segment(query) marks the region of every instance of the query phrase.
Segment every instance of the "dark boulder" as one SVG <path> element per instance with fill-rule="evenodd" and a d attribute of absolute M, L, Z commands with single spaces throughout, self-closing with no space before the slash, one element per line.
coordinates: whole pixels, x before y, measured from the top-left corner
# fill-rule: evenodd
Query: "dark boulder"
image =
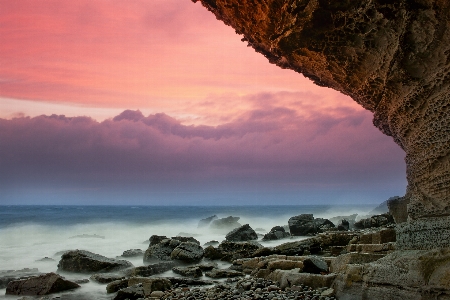
<path fill-rule="evenodd" d="M 66 252 L 61 256 L 61 259 L 58 264 L 58 269 L 64 271 L 81 273 L 100 272 L 106 272 L 118 270 L 133 267 L 131 263 L 125 260 L 121 260 L 111 259 L 88 251 L 82 250 L 75 250 Z"/>
<path fill-rule="evenodd" d="M 357 229 L 361 229 L 379 227 L 386 226 L 391 224 L 395 224 L 393 217 L 389 213 L 385 213 L 387 214 L 375 215 L 369 218 L 359 220 L 358 222 L 355 222 L 354 227 Z"/>
<path fill-rule="evenodd" d="M 310 256 L 304 260 L 303 261 L 303 272 L 308 273 L 319 274 L 328 273 L 328 266 L 325 260 L 322 258 L 315 256 Z"/>
<path fill-rule="evenodd" d="M 165 262 L 161 262 L 145 266 L 141 266 L 129 269 L 126 271 L 126 275 L 131 276 L 136 276 L 147 277 L 165 272 L 171 270 L 175 265 L 175 263 L 171 261 L 163 261 Z"/>
<path fill-rule="evenodd" d="M 229 278 L 234 277 L 245 276 L 245 274 L 239 271 L 227 269 L 217 269 L 215 268 L 210 271 L 205 273 L 206 276 L 213 278 Z"/>
<path fill-rule="evenodd" d="M 90 280 L 103 284 L 106 284 L 114 281 L 121 280 L 125 278 L 124 276 L 120 274 L 115 274 L 102 273 L 98 274 L 93 274 L 90 278 Z"/>
<path fill-rule="evenodd" d="M 240 227 L 242 225 L 237 221 L 241 218 L 239 217 L 235 217 L 229 216 L 229 217 L 218 219 L 211 222 L 210 227 L 211 229 L 222 232 L 227 232 L 236 228 Z"/>
<path fill-rule="evenodd" d="M 107 293 L 114 293 L 120 290 L 128 287 L 128 279 L 123 279 L 121 280 L 117 280 L 107 284 L 106 289 Z"/>
<path fill-rule="evenodd" d="M 350 226 L 349 222 L 345 219 L 344 219 L 342 220 L 341 220 L 339 224 L 337 226 L 338 231 L 348 231 Z"/>
<path fill-rule="evenodd" d="M 173 237 L 171 238 L 179 241 L 182 242 L 192 242 L 197 244 L 200 245 L 200 242 L 196 239 L 194 237 L 188 236 L 175 236 L 177 237 Z"/>
<path fill-rule="evenodd" d="M 158 244 L 163 240 L 164 240 L 169 238 L 165 236 L 153 235 L 149 238 L 150 245 L 149 243 L 149 246 L 152 246 Z"/>
<path fill-rule="evenodd" d="M 221 259 L 224 255 L 223 253 L 216 248 L 211 245 L 204 249 L 204 258 L 206 258 L 212 260 L 216 260 Z"/>
<path fill-rule="evenodd" d="M 203 276 L 203 272 L 202 271 L 199 267 L 193 266 L 190 266 L 186 267 L 174 267 L 172 270 L 174 273 L 179 274 L 183 276 L 189 277 L 193 277 L 195 278 Z"/>
<path fill-rule="evenodd" d="M 140 299 L 145 297 L 145 293 L 142 284 L 136 284 L 136 285 L 121 289 L 117 292 L 117 294 L 115 298 L 112 299 L 116 300 L 135 300 Z"/>
<path fill-rule="evenodd" d="M 6 289 L 6 295 L 45 295 L 64 291 L 74 289 L 80 287 L 77 283 L 72 282 L 65 279 L 59 275 L 54 273 L 48 273 L 38 276 L 32 277 L 25 279 L 21 280 L 17 280 L 9 282 Z"/>
<path fill-rule="evenodd" d="M 0 273 L 0 289 L 6 288 L 7 284 L 12 281 L 16 280 L 25 279 L 32 276 L 38 276 L 43 274 L 39 272 L 37 268 L 23 268 L 25 269 L 17 270 L 1 270 Z"/>
<path fill-rule="evenodd" d="M 262 247 L 262 245 L 254 241 L 240 242 L 224 241 L 217 247 L 217 251 L 222 254 L 221 260 L 227 261 L 231 262 L 236 259 L 245 258 L 251 257 L 253 253 Z"/>
<path fill-rule="evenodd" d="M 204 254 L 204 252 L 203 248 L 199 245 L 193 242 L 182 242 L 172 251 L 170 257 L 174 260 L 178 260 L 189 263 L 195 262 L 201 260 Z"/>
<path fill-rule="evenodd" d="M 204 246 L 217 245 L 219 244 L 219 242 L 215 240 L 211 240 L 211 241 L 205 243 Z"/>
<path fill-rule="evenodd" d="M 233 241 L 238 242 L 242 241 L 255 240 L 259 239 L 256 233 L 249 225 L 250 224 L 246 224 L 238 228 L 236 228 L 230 232 L 225 237 L 227 241 Z"/>
<path fill-rule="evenodd" d="M 122 257 L 131 257 L 142 256 L 144 253 L 144 251 L 140 249 L 129 249 L 131 250 L 127 250 L 123 252 Z"/>
<path fill-rule="evenodd" d="M 314 218 L 312 214 L 302 214 L 297 216 L 291 217 L 288 222 L 290 232 L 292 236 L 303 236 L 320 233 L 325 231 L 330 228 L 334 228 L 335 227 L 333 223 L 327 219 L 319 218 Z"/>
<path fill-rule="evenodd" d="M 209 217 L 208 218 L 202 219 L 201 219 L 198 224 L 198 228 L 201 228 L 206 227 L 214 220 L 218 219 L 219 218 L 215 215 Z"/>
<path fill-rule="evenodd" d="M 181 243 L 179 240 L 175 239 L 164 239 L 157 244 L 150 246 L 145 252 L 143 258 L 144 262 L 148 262 L 160 260 L 171 260 L 171 254 L 174 249 Z"/>
<path fill-rule="evenodd" d="M 285 238 L 290 237 L 290 234 L 285 231 L 284 227 L 280 226 L 274 226 L 267 234 L 266 233 L 262 239 L 264 241 L 273 240 L 277 240 Z"/>

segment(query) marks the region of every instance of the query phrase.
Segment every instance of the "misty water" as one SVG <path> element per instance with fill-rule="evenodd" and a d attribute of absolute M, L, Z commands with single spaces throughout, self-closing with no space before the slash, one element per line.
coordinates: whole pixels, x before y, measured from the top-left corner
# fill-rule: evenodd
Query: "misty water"
<path fill-rule="evenodd" d="M 41 273 L 56 272 L 70 280 L 87 279 L 91 275 L 58 272 L 57 267 L 62 252 L 75 249 L 86 250 L 114 259 L 129 249 L 147 249 L 150 235 L 164 235 L 170 237 L 179 235 L 193 236 L 203 244 L 212 240 L 223 241 L 226 233 L 214 231 L 208 228 L 198 228 L 199 220 L 216 214 L 220 218 L 230 216 L 240 217 L 239 223 L 248 224 L 260 234 L 266 233 L 274 226 L 287 224 L 290 217 L 305 213 L 313 213 L 315 217 L 330 217 L 356 213 L 365 214 L 374 206 L 322 206 L 150 206 L 0 206 L 0 270 L 18 270 L 26 268 L 37 268 Z M 106 285 L 100 284 L 90 281 L 77 290 L 63 293 L 71 299 L 112 299 L 114 294 L 106 294 Z M 303 239 L 304 237 L 267 242 L 259 241 L 263 246 L 273 246 L 293 240 Z M 145 265 L 140 256 L 136 258 L 125 258 L 137 266 Z M 18 299 L 18 296 L 5 296 L 5 289 L 0 289 L 0 299 Z M 179 276 L 170 271 L 158 276 Z M 46 257 L 53 259 L 49 261 L 38 261 Z"/>

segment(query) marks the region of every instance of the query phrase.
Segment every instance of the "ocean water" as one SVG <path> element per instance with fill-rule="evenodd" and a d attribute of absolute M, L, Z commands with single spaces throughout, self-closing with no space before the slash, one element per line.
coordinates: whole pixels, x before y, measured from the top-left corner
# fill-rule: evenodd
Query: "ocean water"
<path fill-rule="evenodd" d="M 147 249 L 150 236 L 156 234 L 169 236 L 186 235 L 193 236 L 203 244 L 212 240 L 223 241 L 226 233 L 214 231 L 208 228 L 198 228 L 198 221 L 216 214 L 220 218 L 230 216 L 240 217 L 239 223 L 248 224 L 260 234 L 266 233 L 275 225 L 287 225 L 289 217 L 304 213 L 313 213 L 315 217 L 330 217 L 355 213 L 365 214 L 374 206 L 320 206 L 0 206 L 0 270 L 19 270 L 25 268 L 37 268 L 42 273 L 57 272 L 57 265 L 62 252 L 69 250 L 82 249 L 113 258 L 119 256 L 127 249 Z M 62 294 L 60 299 L 112 299 L 113 295 L 106 294 L 105 285 L 90 282 L 75 291 Z M 89 278 L 89 275 L 64 273 L 63 276 L 72 280 Z M 137 266 L 144 265 L 142 258 L 125 258 Z M 21 298 L 16 296 L 5 296 L 5 289 L 0 289 L 0 299 L 16 299 Z M 273 246 L 290 240 L 259 242 L 266 246 Z M 38 261 L 45 257 L 52 258 L 54 261 Z M 162 276 L 177 276 L 170 271 Z"/>

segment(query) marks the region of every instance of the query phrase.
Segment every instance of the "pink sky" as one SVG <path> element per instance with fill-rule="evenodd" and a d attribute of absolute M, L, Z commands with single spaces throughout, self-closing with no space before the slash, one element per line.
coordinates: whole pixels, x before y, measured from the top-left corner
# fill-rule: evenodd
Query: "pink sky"
<path fill-rule="evenodd" d="M 349 98 L 335 91 L 315 86 L 300 74 L 271 65 L 265 58 L 246 45 L 232 28 L 226 26 L 200 5 L 187 0 L 107 0 L 52 1 L 48 0 L 0 0 L 0 137 L 3 142 L 0 146 L 0 163 L 5 171 L 0 177 L 0 191 L 13 202 L 23 196 L 25 190 L 49 198 L 48 190 L 94 191 L 133 186 L 142 190 L 172 191 L 176 186 L 177 193 L 192 193 L 193 188 L 242 193 L 252 191 L 265 194 L 271 186 L 276 193 L 287 192 L 286 204 L 304 191 L 313 198 L 319 195 L 333 195 L 345 202 L 346 197 L 363 201 L 382 201 L 393 193 L 401 195 L 405 188 L 403 153 L 394 143 L 371 125 L 371 115 Z M 42 117 L 54 114 L 67 116 Z"/>

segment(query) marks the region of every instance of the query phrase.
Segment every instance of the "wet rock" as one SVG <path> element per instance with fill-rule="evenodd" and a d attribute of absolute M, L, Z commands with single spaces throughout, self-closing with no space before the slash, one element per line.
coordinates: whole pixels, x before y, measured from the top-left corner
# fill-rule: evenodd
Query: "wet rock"
<path fill-rule="evenodd" d="M 359 220 L 359 221 L 354 224 L 355 228 L 357 229 L 361 229 L 377 227 L 386 226 L 391 224 L 395 224 L 393 217 L 389 213 L 385 213 L 387 214 L 375 215 L 369 218 Z"/>
<path fill-rule="evenodd" d="M 153 235 L 149 238 L 150 245 L 149 243 L 149 246 L 152 246 L 158 244 L 162 241 L 166 239 L 167 239 L 169 238 L 165 236 Z"/>
<path fill-rule="evenodd" d="M 117 300 L 137 300 L 145 297 L 144 289 L 141 284 L 138 284 L 133 286 L 124 288 L 119 290 L 116 296 L 112 299 Z"/>
<path fill-rule="evenodd" d="M 325 260 L 319 257 L 315 256 L 311 256 L 303 260 L 303 272 L 308 273 L 319 274 L 324 273 L 328 273 L 328 266 Z"/>
<path fill-rule="evenodd" d="M 192 266 L 188 266 L 190 267 L 174 267 L 172 270 L 174 273 L 182 275 L 182 276 L 193 277 L 195 278 L 203 276 L 203 274 L 202 270 L 198 267 Z"/>
<path fill-rule="evenodd" d="M 206 276 L 213 278 L 227 278 L 234 277 L 245 276 L 245 274 L 241 272 L 233 270 L 227 269 L 219 269 L 215 268 L 210 271 L 205 273 Z"/>
<path fill-rule="evenodd" d="M 144 251 L 140 249 L 129 249 L 131 250 L 127 250 L 123 252 L 122 257 L 131 257 L 142 256 L 144 253 Z"/>
<path fill-rule="evenodd" d="M 42 273 L 39 272 L 37 268 L 23 268 L 25 269 L 17 270 L 1 270 L 0 273 L 0 289 L 6 288 L 7 284 L 11 281 L 28 278 L 28 277 L 41 275 Z"/>
<path fill-rule="evenodd" d="M 114 293 L 120 290 L 128 287 L 128 279 L 123 279 L 121 280 L 117 280 L 107 284 L 106 289 L 107 293 Z"/>
<path fill-rule="evenodd" d="M 198 228 L 201 228 L 209 226 L 212 221 L 217 219 L 219 218 L 215 215 L 209 217 L 208 218 L 202 219 L 201 219 L 198 224 Z"/>
<path fill-rule="evenodd" d="M 204 251 L 202 247 L 195 243 L 191 242 L 184 242 L 180 244 L 171 252 L 171 258 L 174 260 L 178 260 L 189 263 L 200 261 L 204 254 Z"/>
<path fill-rule="evenodd" d="M 129 276 L 139 276 L 146 277 L 158 274 L 171 270 L 175 265 L 175 263 L 171 261 L 164 261 L 166 262 L 161 262 L 145 266 L 141 266 L 133 268 L 126 270 L 126 275 Z"/>
<path fill-rule="evenodd" d="M 171 238 L 179 241 L 182 242 L 192 242 L 197 244 L 200 245 L 200 242 L 198 240 L 191 236 L 175 236 L 177 237 L 173 237 Z"/>
<path fill-rule="evenodd" d="M 292 236 L 305 236 L 318 233 L 323 232 L 330 228 L 335 228 L 334 224 L 330 221 L 326 219 L 320 218 L 314 218 L 312 214 L 302 214 L 297 216 L 291 217 L 288 222 L 290 232 Z"/>
<path fill-rule="evenodd" d="M 220 232 L 227 232 L 236 228 L 240 227 L 242 225 L 237 221 L 241 218 L 240 217 L 236 217 L 230 216 L 229 217 L 213 220 L 210 225 L 210 228 Z"/>
<path fill-rule="evenodd" d="M 284 227 L 280 226 L 274 226 L 267 234 L 266 233 L 262 239 L 264 241 L 273 240 L 277 240 L 285 238 L 290 237 L 290 234 L 285 231 Z"/>
<path fill-rule="evenodd" d="M 198 279 L 192 278 L 171 277 L 170 277 L 165 278 L 169 280 L 170 280 L 172 284 L 173 285 L 178 286 L 183 285 L 188 286 L 195 285 L 193 286 L 211 285 L 217 283 L 217 281 L 205 280 Z"/>
<path fill-rule="evenodd" d="M 152 292 L 157 291 L 163 291 L 167 290 L 171 288 L 172 284 L 170 280 L 166 278 L 149 278 L 137 277 L 133 277 L 128 280 L 128 286 L 130 287 L 138 285 L 142 285 L 144 291 L 144 295 L 147 296 L 151 294 Z"/>
<path fill-rule="evenodd" d="M 236 259 L 242 258 L 249 257 L 258 249 L 262 248 L 262 245 L 254 241 L 240 242 L 224 241 L 217 247 L 217 251 L 222 255 L 221 259 L 225 261 L 231 262 Z"/>
<path fill-rule="evenodd" d="M 249 225 L 250 224 L 246 224 L 238 228 L 236 228 L 230 232 L 225 237 L 227 241 L 233 241 L 237 242 L 242 241 L 257 240 L 258 238 L 257 234 L 256 233 Z"/>
<path fill-rule="evenodd" d="M 174 239 L 164 239 L 157 244 L 150 246 L 145 252 L 143 258 L 144 262 L 149 262 L 161 260 L 171 260 L 171 256 L 170 258 L 172 252 L 177 246 L 181 244 L 180 240 Z"/>
<path fill-rule="evenodd" d="M 74 289 L 80 287 L 77 283 L 72 282 L 65 279 L 59 275 L 54 273 L 48 273 L 39 276 L 31 277 L 27 279 L 19 280 L 12 281 L 8 283 L 6 290 L 6 295 L 45 295 L 64 291 Z"/>
<path fill-rule="evenodd" d="M 204 249 L 204 258 L 206 258 L 212 260 L 217 260 L 222 258 L 223 256 L 224 258 L 224 254 L 216 248 L 212 246 L 209 246 Z"/>
<path fill-rule="evenodd" d="M 218 245 L 219 243 L 219 242 L 215 240 L 211 240 L 213 241 L 210 241 L 204 244 L 204 246 Z"/>
<path fill-rule="evenodd" d="M 345 219 L 344 219 L 342 220 L 341 220 L 337 226 L 338 231 L 348 231 L 350 227 L 350 226 L 349 222 Z"/>
<path fill-rule="evenodd" d="M 82 250 L 75 250 L 66 252 L 61 256 L 61 259 L 58 264 L 58 269 L 64 271 L 81 273 L 100 272 L 106 272 L 128 268 L 133 266 L 131 263 L 125 260 L 121 260 L 111 259 L 88 251 Z"/>
<path fill-rule="evenodd" d="M 103 284 L 106 284 L 114 281 L 121 280 L 125 278 L 123 275 L 119 274 L 93 274 L 90 278 L 90 280 Z"/>
<path fill-rule="evenodd" d="M 203 262 L 201 263 L 193 266 L 200 268 L 203 271 L 208 271 L 218 267 L 218 264 L 214 262 Z"/>

